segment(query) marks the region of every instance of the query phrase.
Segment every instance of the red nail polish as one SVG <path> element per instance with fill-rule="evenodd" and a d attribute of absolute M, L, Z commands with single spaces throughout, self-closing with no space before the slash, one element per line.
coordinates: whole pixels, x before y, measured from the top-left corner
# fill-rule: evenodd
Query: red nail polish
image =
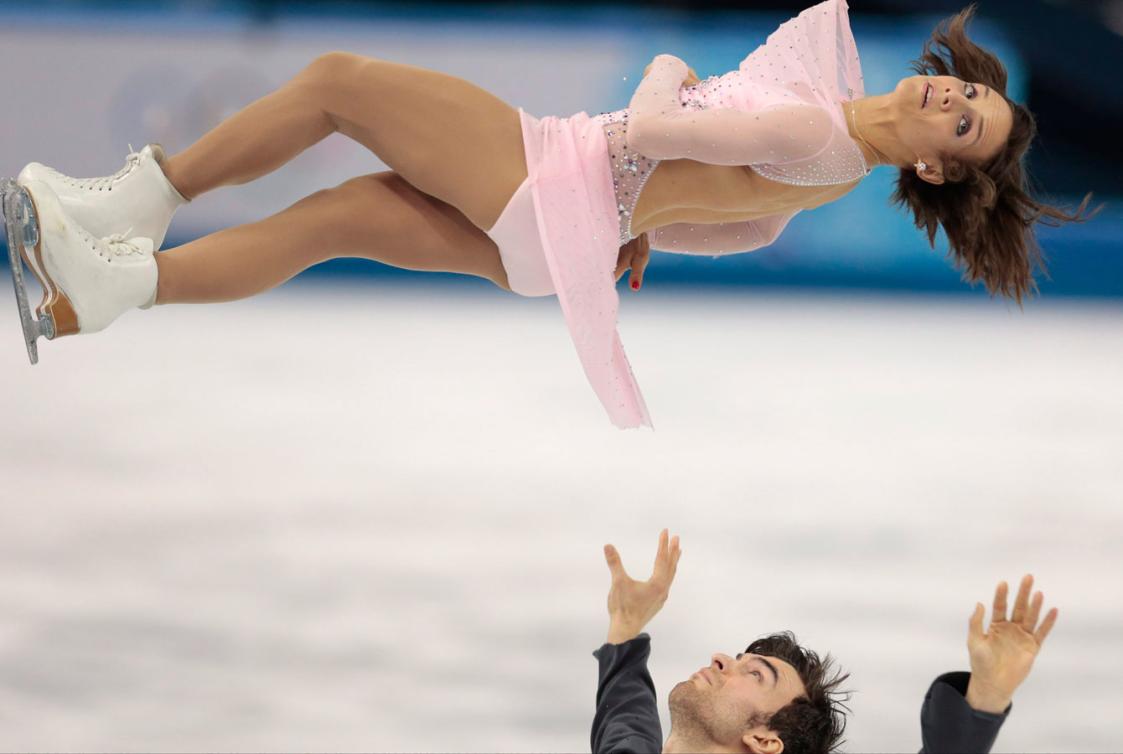
<path fill-rule="evenodd" d="M 638 290 L 639 288 L 639 282 L 638 280 L 635 280 L 631 281 L 631 286 L 634 290 Z"/>

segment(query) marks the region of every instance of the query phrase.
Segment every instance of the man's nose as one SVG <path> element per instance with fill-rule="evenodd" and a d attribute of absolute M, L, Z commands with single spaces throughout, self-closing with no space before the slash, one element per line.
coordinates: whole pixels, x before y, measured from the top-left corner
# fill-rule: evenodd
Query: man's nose
<path fill-rule="evenodd" d="M 734 661 L 730 656 L 722 653 L 716 653 L 712 655 L 711 665 L 716 671 L 723 672 L 729 668 L 730 668 Z"/>

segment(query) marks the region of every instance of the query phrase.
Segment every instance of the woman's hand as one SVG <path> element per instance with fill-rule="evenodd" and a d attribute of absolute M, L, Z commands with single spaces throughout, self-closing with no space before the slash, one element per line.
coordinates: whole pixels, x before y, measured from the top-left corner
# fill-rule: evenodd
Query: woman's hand
<path fill-rule="evenodd" d="M 1000 715 L 1009 704 L 1016 688 L 1025 680 L 1042 645 L 1056 621 L 1058 612 L 1056 608 L 1050 609 L 1039 623 L 1044 595 L 1039 591 L 1029 600 L 1034 578 L 1027 574 L 1021 582 L 1010 620 L 1006 618 L 1008 588 L 1006 582 L 1000 583 L 996 589 L 990 626 L 985 633 L 983 628 L 984 606 L 979 602 L 969 622 L 968 645 L 971 668 L 971 674 L 966 697 L 968 704 L 974 709 Z"/>
<path fill-rule="evenodd" d="M 694 70 L 688 67 L 688 74 L 682 85 L 683 86 L 692 86 L 699 83 L 700 79 Z M 647 76 L 651 68 L 652 64 L 648 64 L 643 73 L 643 77 Z"/>
<path fill-rule="evenodd" d="M 650 248 L 646 232 L 642 234 L 620 248 L 615 274 L 615 280 L 619 280 L 631 268 L 630 283 L 631 288 L 638 291 L 642 284 L 643 275 L 650 256 Z"/>
<path fill-rule="evenodd" d="M 612 581 L 607 601 L 610 622 L 607 643 L 620 644 L 635 638 L 659 611 L 667 599 L 681 553 L 678 535 L 670 539 L 668 529 L 661 532 L 652 576 L 646 581 L 638 581 L 628 576 L 613 545 L 605 545 L 604 550 Z"/>

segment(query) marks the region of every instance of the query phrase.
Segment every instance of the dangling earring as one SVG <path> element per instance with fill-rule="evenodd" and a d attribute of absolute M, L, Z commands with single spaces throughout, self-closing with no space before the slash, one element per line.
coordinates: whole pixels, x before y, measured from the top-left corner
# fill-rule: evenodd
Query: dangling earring
<path fill-rule="evenodd" d="M 915 166 L 919 172 L 923 172 L 927 167 L 926 163 L 919 159 Z"/>

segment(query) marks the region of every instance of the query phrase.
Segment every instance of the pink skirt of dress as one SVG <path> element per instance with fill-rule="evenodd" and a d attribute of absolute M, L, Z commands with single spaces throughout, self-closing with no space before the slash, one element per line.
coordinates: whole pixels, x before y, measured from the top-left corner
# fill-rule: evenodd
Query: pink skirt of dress
<path fill-rule="evenodd" d="M 607 142 L 601 124 L 583 112 L 564 118 L 549 116 L 539 119 L 519 109 L 528 174 L 488 234 L 496 242 L 513 292 L 531 296 L 556 294 L 588 380 L 616 426 L 626 428 L 652 425 L 647 409 L 623 349 L 616 327 L 619 302 L 614 273 L 619 250 L 619 223 Z"/>

